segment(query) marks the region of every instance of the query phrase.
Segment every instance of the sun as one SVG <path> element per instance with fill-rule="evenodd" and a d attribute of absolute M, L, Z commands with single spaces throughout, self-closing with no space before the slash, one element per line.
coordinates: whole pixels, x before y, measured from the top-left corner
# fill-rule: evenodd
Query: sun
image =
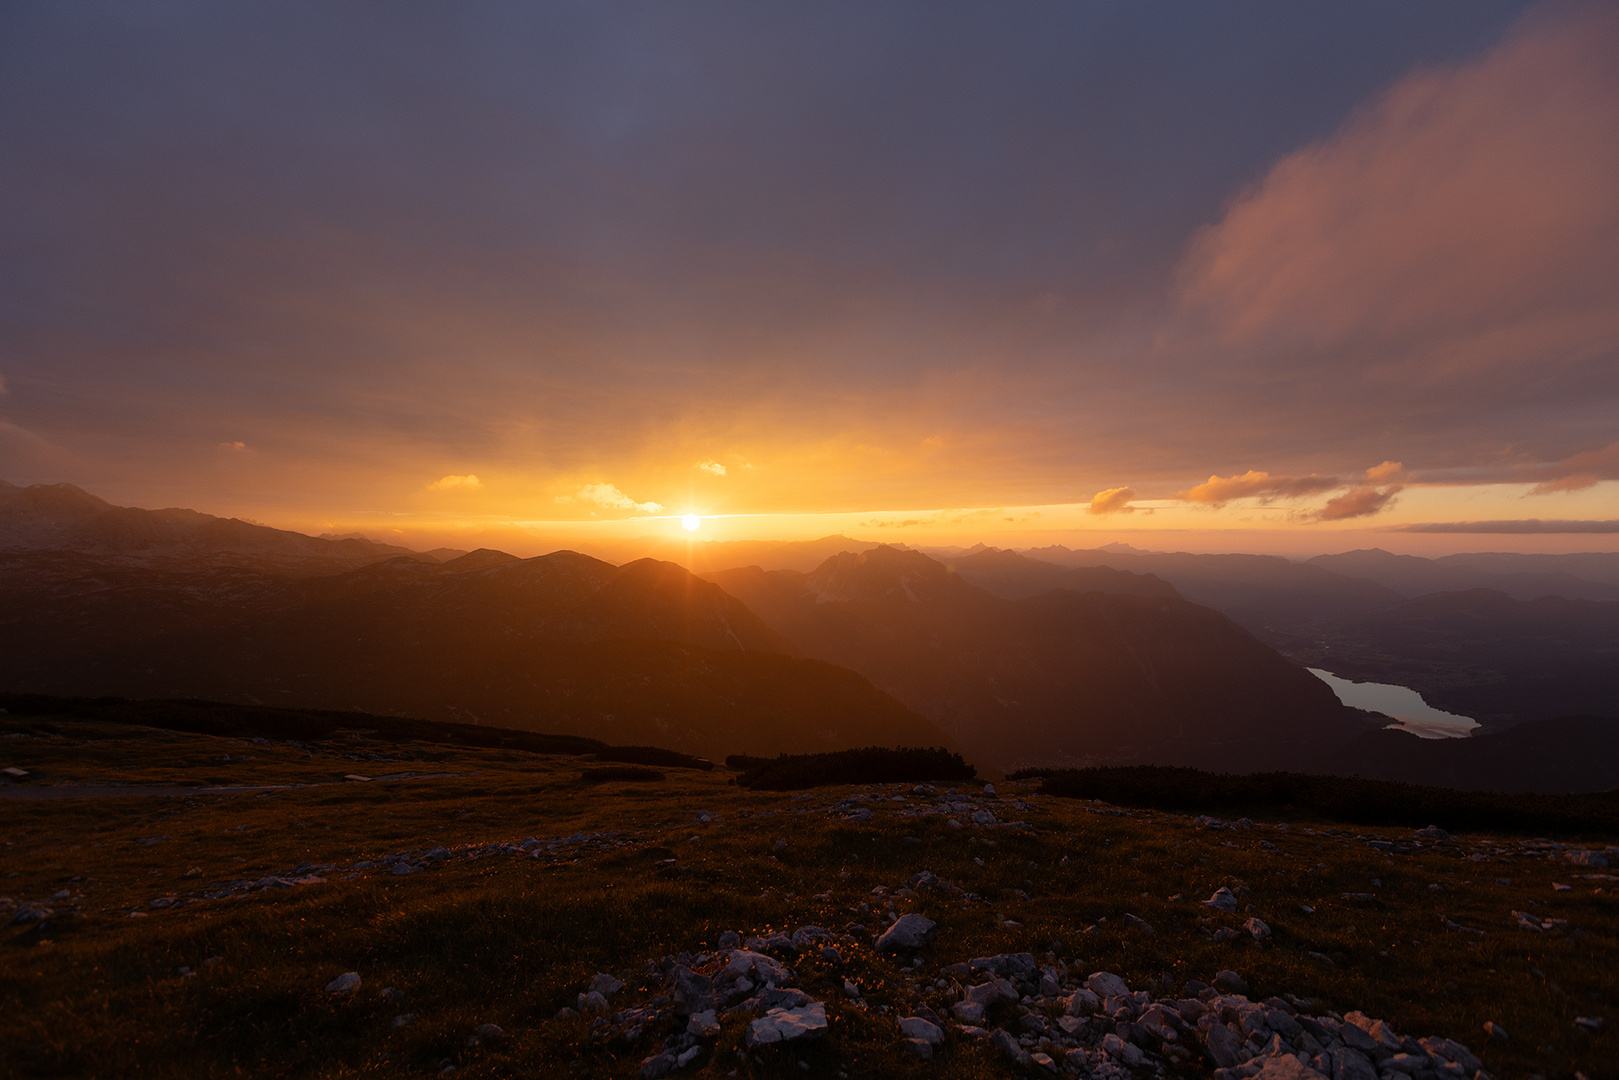
<path fill-rule="evenodd" d="M 681 522 L 685 530 L 690 531 L 695 531 L 701 526 L 701 518 L 695 514 L 687 514 L 682 517 Z"/>

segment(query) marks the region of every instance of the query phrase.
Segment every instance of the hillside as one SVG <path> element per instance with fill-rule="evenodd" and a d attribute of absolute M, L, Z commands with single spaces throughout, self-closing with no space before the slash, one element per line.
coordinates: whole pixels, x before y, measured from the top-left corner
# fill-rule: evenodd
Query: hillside
<path fill-rule="evenodd" d="M 1447 1077 L 1614 1076 L 1619 926 L 1610 899 L 1613 846 L 1497 833 L 1374 828 L 1293 816 L 1232 820 L 1213 805 L 1175 814 L 1039 794 L 1039 783 L 844 785 L 791 795 L 738 788 L 724 770 L 675 769 L 604 783 L 580 756 L 387 738 L 374 724 L 299 738 L 213 736 L 62 717 L 0 717 L 0 764 L 30 773 L 23 782 L 0 781 L 10 871 L 0 910 L 0 1036 L 6 1073 L 22 1076 L 576 1075 L 593 1077 L 704 1076 L 975 1080 L 1050 1075 L 1207 1077 L 1224 1065 L 1264 1079 L 1375 1076 L 1374 1061 Z"/>
<path fill-rule="evenodd" d="M 1325 685 L 1216 612 L 1168 595 L 1080 593 L 1058 588 L 1013 602 L 993 595 L 919 552 L 882 547 L 829 559 L 810 574 L 745 568 L 708 575 L 806 654 L 858 671 L 948 731 L 976 759 L 1004 768 L 1033 764 L 1144 761 L 1246 770 L 1288 767 L 1368 729 L 1369 723 L 1342 707 Z"/>
<path fill-rule="evenodd" d="M 1432 594 L 1348 619 L 1288 645 L 1288 655 L 1348 678 L 1391 682 L 1417 689 L 1429 704 L 1495 726 L 1563 716 L 1619 716 L 1619 602 L 1572 600 L 1547 596 L 1524 602 L 1496 590 L 1476 589 L 1461 592 Z"/>
<path fill-rule="evenodd" d="M 583 735 L 619 743 L 652 743 L 704 755 L 840 749 L 871 743 L 943 745 L 950 741 L 936 728 L 855 674 L 819 661 L 789 656 L 790 646 L 732 597 L 674 565 L 647 560 L 618 567 L 566 551 L 525 561 L 490 552 L 475 552 L 442 565 L 401 557 L 328 576 L 287 576 L 234 567 L 185 570 L 155 569 L 54 552 L 0 554 L 0 685 L 11 691 L 81 695 L 180 697 L 409 715 Z"/>
<path fill-rule="evenodd" d="M 1570 571 L 1567 567 L 1589 572 L 1593 561 L 1576 557 L 1565 563 L 1559 555 L 1505 562 L 1484 557 L 1460 555 L 1434 559 L 1408 555 L 1396 555 L 1376 548 L 1314 557 L 1308 562 L 1346 576 L 1363 578 L 1396 590 L 1409 599 L 1432 593 L 1488 588 L 1521 600 L 1531 600 L 1548 595 L 1568 599 L 1619 600 L 1619 583 L 1588 579 Z"/>
<path fill-rule="evenodd" d="M 1548 793 L 1597 792 L 1619 790 L 1619 717 L 1604 717 L 1566 717 L 1529 721 L 1498 731 L 1485 730 L 1468 738 L 1428 740 L 1392 728 L 1368 733 L 1315 763 L 1314 772 L 1477 790 Z"/>
<path fill-rule="evenodd" d="M 59 551 L 95 556 L 122 564 L 179 569 L 231 566 L 270 572 L 330 573 L 398 556 L 435 563 L 436 557 L 364 539 L 325 539 L 183 509 L 154 510 L 117 506 L 69 484 L 18 486 L 0 480 L 0 552 Z"/>

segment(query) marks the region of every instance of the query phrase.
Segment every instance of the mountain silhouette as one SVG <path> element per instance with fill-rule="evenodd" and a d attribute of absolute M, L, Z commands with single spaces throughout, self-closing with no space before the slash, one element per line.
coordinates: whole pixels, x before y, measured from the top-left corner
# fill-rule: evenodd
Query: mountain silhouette
<path fill-rule="evenodd" d="M 1341 705 L 1328 687 L 1219 613 L 1172 596 L 1054 590 L 1017 600 L 998 598 L 922 553 L 882 546 L 860 553 L 835 555 L 810 573 L 742 568 L 708 575 L 806 654 L 851 668 L 939 724 L 977 759 L 1005 768 L 1031 764 L 1145 762 L 1240 770 L 1295 766 L 1375 725 Z"/>
<path fill-rule="evenodd" d="M 203 565 L 231 565 L 278 572 L 325 572 L 362 566 L 394 555 L 432 562 L 434 557 L 361 538 L 327 539 L 183 509 L 152 510 L 114 505 L 71 484 L 18 486 L 0 480 L 0 552 L 52 550 L 99 556 L 121 564 L 194 568 Z"/>
<path fill-rule="evenodd" d="M 618 744 L 653 744 L 705 755 L 813 752 L 875 744 L 955 746 L 939 729 L 853 672 L 791 654 L 793 647 L 734 598 L 676 565 L 647 559 L 620 567 L 570 551 L 525 560 L 483 549 L 440 564 L 357 540 L 330 541 L 179 511 L 128 513 L 63 485 L 53 489 L 12 489 L 0 510 L 0 530 L 13 550 L 0 551 L 0 685 L 17 692 L 215 700 L 418 716 L 595 737 Z M 93 550 L 15 550 L 31 541 Z M 368 555 L 370 562 L 333 573 L 332 567 Z"/>

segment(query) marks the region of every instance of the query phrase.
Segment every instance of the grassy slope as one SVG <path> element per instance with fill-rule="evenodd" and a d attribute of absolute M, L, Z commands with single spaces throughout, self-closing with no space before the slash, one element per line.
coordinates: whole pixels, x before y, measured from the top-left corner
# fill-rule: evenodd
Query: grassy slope
<path fill-rule="evenodd" d="M 649 1047 L 592 1044 L 587 1020 L 555 1021 L 595 971 L 632 972 L 631 998 L 647 958 L 710 946 L 726 928 L 749 934 L 813 923 L 841 930 L 878 883 L 892 888 L 927 867 L 988 901 L 902 900 L 942 923 L 937 948 L 918 978 L 866 949 L 854 949 L 846 972 L 801 958 L 799 985 L 827 1003 L 833 1034 L 803 1053 L 736 1058 L 745 1019 L 729 1019 L 708 1076 L 1003 1076 L 1005 1063 L 955 1034 L 931 1066 L 893 1050 L 894 1017 L 880 1008 L 925 997 L 940 965 L 1001 951 L 1043 951 L 1054 937 L 1083 970 L 1113 969 L 1131 981 L 1207 979 L 1224 967 L 1244 973 L 1258 997 L 1289 992 L 1386 1018 L 1402 1033 L 1447 1035 L 1469 1044 L 1495 1075 L 1614 1075 L 1619 922 L 1611 882 L 1582 880 L 1577 869 L 1480 834 L 1399 856 L 1372 850 L 1350 830 L 1198 829 L 1189 818 L 1034 795 L 1036 783 L 1002 786 L 999 817 L 1027 821 L 1034 831 L 948 826 L 943 815 L 904 816 L 922 800 L 882 804 L 869 822 L 845 822 L 823 810 L 850 788 L 793 797 L 728 787 L 728 773 L 668 770 L 665 783 L 580 785 L 581 760 L 516 751 L 331 739 L 307 749 L 136 727 L 65 720 L 53 736 L 0 741 L 0 762 L 38 770 L 33 783 L 309 783 L 271 793 L 51 801 L 0 800 L 0 892 L 21 901 L 45 900 L 61 888 L 83 896 L 42 927 L 0 928 L 0 1075 L 340 1076 L 375 1068 L 431 1076 L 449 1059 L 467 1076 L 633 1076 Z M 583 832 L 614 835 L 557 846 L 542 857 L 462 858 L 405 878 L 379 873 L 161 910 L 148 901 L 314 862 L 342 864 L 405 850 Z M 1271 943 L 1213 943 L 1210 932 L 1247 916 L 1211 916 L 1194 903 L 1224 883 L 1276 931 Z M 1539 935 L 1514 928 L 1511 908 L 1569 919 L 1589 936 Z M 340 783 L 347 773 L 455 773 L 449 778 Z M 321 987 L 351 969 L 366 980 L 357 994 L 334 1000 Z M 467 1049 L 467 1035 L 488 1021 L 509 1033 L 500 1043 Z M 1610 1015 L 1609 1031 L 1593 1038 L 1571 1028 L 1573 1015 Z M 846 975 L 865 988 L 866 1008 L 849 1003 L 836 989 Z M 1493 1045 L 1479 1028 L 1486 1019 L 1505 1025 L 1513 1042 Z M 1145 917 L 1157 933 L 1123 930 L 1123 912 Z M 1446 932 L 1441 914 L 1486 935 Z M 384 985 L 405 992 L 397 1004 L 375 996 Z M 389 1019 L 406 1011 L 420 1019 L 396 1031 Z M 0 733 L 35 725 L 0 717 Z M 1375 892 L 1372 902 L 1340 899 L 1344 892 Z M 1308 952 L 1340 957 L 1328 967 Z"/>

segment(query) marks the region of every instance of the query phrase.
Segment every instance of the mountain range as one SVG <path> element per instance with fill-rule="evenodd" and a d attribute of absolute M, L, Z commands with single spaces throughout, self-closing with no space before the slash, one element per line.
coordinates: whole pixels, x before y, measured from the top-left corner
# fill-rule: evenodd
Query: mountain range
<path fill-rule="evenodd" d="M 1525 588 L 1598 581 L 1609 560 L 1586 557 L 1577 576 L 1554 560 L 1447 563 L 1358 551 L 1304 563 L 1263 556 L 1040 549 L 1041 558 L 986 547 L 930 555 L 898 546 L 865 547 L 846 538 L 705 548 L 704 563 L 749 554 L 769 563 L 703 572 L 649 557 L 617 565 L 567 550 L 525 560 L 497 551 L 418 553 L 357 537 L 320 538 L 190 511 L 118 507 L 69 485 L 0 486 L 0 688 L 20 692 L 218 700 L 418 716 L 670 747 L 707 756 L 814 751 L 874 744 L 948 746 L 991 768 L 1141 762 L 1241 771 L 1369 761 L 1379 753 L 1409 757 L 1431 776 L 1468 774 L 1454 751 L 1430 743 L 1407 755 L 1379 716 L 1345 708 L 1303 665 L 1419 689 L 1431 703 L 1496 727 L 1564 715 L 1619 715 L 1619 603 L 1586 597 L 1521 599 L 1490 588 L 1405 596 L 1430 574 L 1511 577 Z M 1548 777 L 1589 774 L 1548 764 Z"/>
<path fill-rule="evenodd" d="M 880 546 L 864 552 L 838 554 L 808 574 L 751 567 L 705 575 L 743 602 L 804 653 L 855 670 L 939 724 L 978 759 L 1006 769 L 1031 764 L 1149 761 L 1236 770 L 1284 767 L 1376 724 L 1341 705 L 1326 685 L 1214 610 L 1187 602 L 1160 580 L 1117 571 L 1044 576 L 1070 583 L 1031 594 L 1031 577 L 1046 573 L 1001 556 L 978 556 L 1019 599 L 995 595 L 923 553 Z"/>

